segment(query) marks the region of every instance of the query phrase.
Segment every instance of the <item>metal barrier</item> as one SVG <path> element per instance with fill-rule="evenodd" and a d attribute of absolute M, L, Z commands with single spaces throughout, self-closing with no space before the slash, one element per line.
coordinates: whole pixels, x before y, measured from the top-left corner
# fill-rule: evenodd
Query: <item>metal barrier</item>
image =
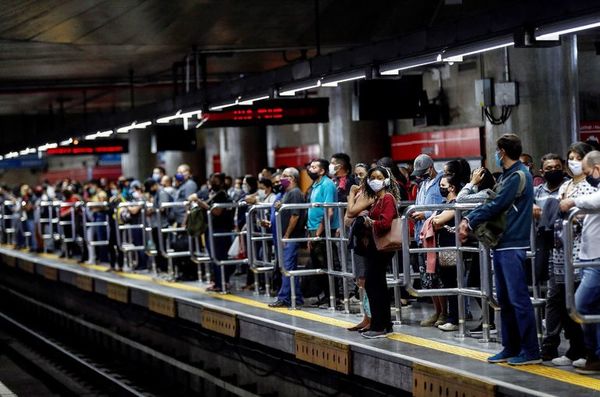
<path fill-rule="evenodd" d="M 89 252 L 88 262 L 91 263 L 95 262 L 96 256 L 96 247 L 103 246 L 109 247 L 110 241 L 109 243 L 110 230 L 110 222 L 107 215 L 106 220 L 98 221 L 93 221 L 93 209 L 100 210 L 107 208 L 109 204 L 106 202 L 88 202 L 84 204 L 83 223 L 84 238 L 87 243 Z M 96 240 L 96 231 L 100 231 L 104 227 L 106 234 L 106 240 Z"/>
<path fill-rule="evenodd" d="M 573 248 L 574 240 L 573 225 L 576 217 L 586 214 L 600 214 L 599 210 L 586 210 L 578 208 L 573 208 L 569 213 L 568 219 L 563 221 L 563 234 L 562 238 L 565 255 L 565 289 L 566 307 L 571 318 L 577 322 L 585 324 L 594 323 L 600 323 L 600 314 L 581 314 L 577 309 L 575 302 L 575 269 L 582 269 L 588 267 L 600 268 L 600 260 L 593 261 L 575 262 L 573 256 Z"/>
<path fill-rule="evenodd" d="M 5 235 L 7 243 L 17 244 L 17 228 L 20 221 L 20 215 L 17 209 L 17 203 L 11 200 L 4 200 L 2 204 L 2 229 Z"/>
<path fill-rule="evenodd" d="M 57 241 L 58 232 L 57 228 L 59 220 L 58 214 L 56 210 L 56 206 L 59 202 L 43 200 L 45 201 L 40 201 L 36 207 L 36 218 L 38 221 L 38 231 L 41 237 L 44 252 L 48 252 L 49 250 L 54 248 L 54 241 Z M 46 213 L 43 213 L 45 209 Z"/>
<path fill-rule="evenodd" d="M 460 224 L 463 210 L 470 210 L 476 208 L 479 204 L 468 203 L 460 204 L 418 205 L 409 206 L 402 215 L 403 247 L 402 251 L 403 257 L 404 274 L 410 274 L 410 254 L 418 254 L 432 252 L 457 251 L 457 287 L 453 288 L 423 289 L 415 289 L 412 284 L 412 279 L 408 277 L 405 286 L 411 295 L 421 297 L 445 296 L 454 295 L 458 296 L 458 337 L 465 337 L 465 301 L 461 297 L 469 296 L 482 299 L 483 331 L 483 341 L 489 340 L 489 323 L 487 306 L 488 302 L 494 307 L 499 307 L 493 295 L 491 276 L 491 270 L 489 250 L 479 243 L 479 247 L 472 247 L 462 246 L 456 229 L 455 246 L 424 248 L 410 248 L 409 217 L 413 212 L 420 211 L 455 210 L 454 218 L 456 227 Z M 464 276 L 465 270 L 463 258 L 463 252 L 478 253 L 480 257 L 481 277 L 481 289 L 469 288 L 464 287 Z"/>
<path fill-rule="evenodd" d="M 76 211 L 85 204 L 80 201 L 76 202 L 57 202 L 58 208 L 59 220 L 57 226 L 58 233 L 61 238 L 62 250 L 67 259 L 69 256 L 68 243 L 83 244 L 83 238 L 77 236 Z M 63 208 L 68 208 L 68 220 L 61 220 L 61 213 Z M 70 236 L 67 236 L 66 226 L 69 226 L 70 230 Z"/>
<path fill-rule="evenodd" d="M 229 232 L 215 231 L 214 224 L 214 217 L 212 213 L 215 209 L 233 210 L 233 209 L 248 206 L 244 201 L 240 203 L 218 203 L 212 204 L 207 212 L 208 228 L 207 238 L 210 250 L 211 260 L 216 266 L 220 267 L 221 283 L 221 293 L 227 293 L 226 286 L 226 281 L 225 266 L 247 264 L 249 263 L 248 258 L 238 259 L 231 259 L 221 260 L 217 259 L 215 254 L 216 250 L 215 238 L 230 237 L 238 237 L 245 240 L 247 231 L 233 231 Z"/>
<path fill-rule="evenodd" d="M 270 280 L 269 273 L 273 272 L 277 265 L 276 261 L 269 259 L 274 248 L 273 235 L 261 224 L 261 220 L 268 220 L 273 204 L 261 204 L 251 206 L 248 211 L 246 216 L 247 220 L 246 224 L 247 230 L 246 238 L 247 252 L 249 268 L 255 275 L 255 295 L 260 295 L 258 278 L 258 274 L 265 274 L 265 295 L 269 296 L 270 286 Z M 257 244 L 262 250 L 262 257 L 259 257 L 258 253 Z"/>
<path fill-rule="evenodd" d="M 174 258 L 191 258 L 192 254 L 192 240 L 191 236 L 187 235 L 187 231 L 185 227 L 178 227 L 170 225 L 166 227 L 162 227 L 162 211 L 158 212 L 159 225 L 161 225 L 158 235 L 159 239 L 159 249 L 160 255 L 167 259 L 168 263 L 168 276 L 171 281 L 174 281 L 177 275 L 173 263 Z M 172 244 L 178 233 L 186 233 L 188 241 L 188 250 L 177 251 L 172 248 Z M 177 207 L 187 208 L 189 202 L 186 201 L 182 202 L 171 202 L 161 203 L 160 209 L 164 210 Z"/>
<path fill-rule="evenodd" d="M 146 208 L 146 203 L 142 201 L 136 202 L 122 202 L 117 205 L 117 215 L 114 220 L 116 235 L 116 241 L 118 249 L 123 253 L 125 263 L 133 272 L 139 264 L 141 254 L 145 254 L 147 250 L 147 237 Z M 122 211 L 128 211 L 139 206 L 139 213 L 131 216 L 131 219 L 138 219 L 138 222 L 127 223 L 123 223 L 123 219 L 119 216 Z M 137 230 L 141 231 L 142 236 L 141 245 L 136 245 L 134 234 Z M 153 264 L 152 269 L 156 274 L 156 270 Z M 137 258 L 133 257 L 137 254 Z"/>
<path fill-rule="evenodd" d="M 283 238 L 281 217 L 283 212 L 287 210 L 299 209 L 306 210 L 310 208 L 322 208 L 325 210 L 332 208 L 338 211 L 340 222 L 343 220 L 344 210 L 347 206 L 347 203 L 302 203 L 300 204 L 284 204 L 276 211 L 277 251 L 278 263 L 283 264 L 283 244 L 287 242 L 292 242 L 296 243 L 325 241 L 326 247 L 326 256 L 327 268 L 305 269 L 286 271 L 283 265 L 281 267 L 281 271 L 283 275 L 290 278 L 291 290 L 291 309 L 296 310 L 296 304 L 295 278 L 314 275 L 327 275 L 328 279 L 330 295 L 329 298 L 331 311 L 335 309 L 335 277 L 342 278 L 344 307 L 346 312 L 349 312 L 349 304 L 347 284 L 344 279 L 354 279 L 355 275 L 354 268 L 350 273 L 347 269 L 348 262 L 347 257 L 349 251 L 347 247 L 348 239 L 345 233 L 345 228 L 340 226 L 340 237 L 331 236 L 331 221 L 329 216 L 324 216 L 324 237 Z M 339 243 L 339 261 L 341 266 L 341 270 L 335 270 L 333 266 L 334 259 L 333 254 L 333 242 Z"/>

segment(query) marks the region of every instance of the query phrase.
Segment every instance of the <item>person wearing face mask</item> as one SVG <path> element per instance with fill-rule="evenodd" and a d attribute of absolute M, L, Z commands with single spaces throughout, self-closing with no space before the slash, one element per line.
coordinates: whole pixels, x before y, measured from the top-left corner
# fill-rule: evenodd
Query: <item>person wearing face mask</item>
<path fill-rule="evenodd" d="M 559 188 L 569 179 L 565 176 L 563 159 L 558 154 L 548 153 L 542 157 L 542 175 L 545 181 L 544 183 L 534 188 L 534 207 L 533 212 L 535 219 L 539 219 L 543 208 L 548 198 L 558 198 Z"/>
<path fill-rule="evenodd" d="M 600 209 L 600 190 L 595 193 L 575 198 L 568 198 L 561 201 L 560 206 L 561 211 L 566 212 L 575 206 L 582 209 L 597 211 L 585 216 L 583 223 L 581 239 L 581 248 L 579 254 L 579 260 L 583 262 L 598 261 L 600 257 L 600 214 L 596 212 Z M 596 315 L 600 313 L 600 267 L 584 267 L 583 276 L 575 295 L 575 305 L 578 312 L 587 315 Z M 587 360 L 578 360 L 585 363 L 582 367 L 574 361 L 575 371 L 583 374 L 592 375 L 600 374 L 600 323 L 583 324 L 584 341 L 587 353 Z M 586 177 L 587 182 L 593 187 L 600 187 L 600 152 L 595 150 L 588 153 L 583 159 L 582 169 Z"/>
<path fill-rule="evenodd" d="M 549 284 L 545 309 L 546 317 L 546 333 L 542 342 L 541 353 L 543 360 L 552 360 L 553 365 L 562 366 L 570 366 L 575 362 L 585 358 L 585 349 L 581 327 L 570 318 L 566 308 L 564 280 L 564 248 L 555 246 L 552 252 L 552 272 Z M 569 171 L 574 178 L 563 183 L 557 191 L 557 200 L 574 199 L 594 193 L 597 189 L 589 184 L 583 171 L 582 161 L 586 154 L 592 151 L 592 147 L 582 142 L 576 142 L 570 146 L 568 154 Z M 569 348 L 563 356 L 558 356 L 558 348 L 561 343 L 561 333 L 564 329 L 566 337 L 569 341 Z M 575 232 L 573 243 L 573 252 L 574 258 L 578 258 L 581 247 L 581 233 Z M 581 276 L 579 270 L 575 276 L 576 285 L 580 282 Z M 561 217 L 558 222 L 562 222 Z"/>
<path fill-rule="evenodd" d="M 371 315 L 369 329 L 360 334 L 364 337 L 369 339 L 382 338 L 392 332 L 389 291 L 387 286 L 386 275 L 387 269 L 391 264 L 394 252 L 388 252 L 378 251 L 375 245 L 374 236 L 383 236 L 390 230 L 393 219 L 398 216 L 397 203 L 400 197 L 397 185 L 392 174 L 384 167 L 378 166 L 370 169 L 363 183 L 365 195 L 373 202 L 368 215 L 364 217 L 364 226 L 372 231 L 368 236 L 369 240 L 365 260 L 366 265 L 365 282 L 365 288 L 368 296 Z"/>
<path fill-rule="evenodd" d="M 522 150 L 521 138 L 514 134 L 504 134 L 496 142 L 497 147 L 495 155 L 496 165 L 504 170 L 498 181 L 496 198 L 471 211 L 459 224 L 459 236 L 462 242 L 466 242 L 469 237 L 469 231 L 474 229 L 481 223 L 492 219 L 502 212 L 506 210 L 506 228 L 492 252 L 494 263 L 494 273 L 497 295 L 500 306 L 503 351 L 487 358 L 488 363 L 508 362 L 509 365 L 519 365 L 536 364 L 541 362 L 534 312 L 528 290 L 525 266 L 526 253 L 530 246 L 530 237 L 533 203 L 533 187 L 532 176 L 519 160 Z M 526 185 L 522 186 L 523 175 Z M 519 195 L 520 185 L 522 189 Z"/>
<path fill-rule="evenodd" d="M 363 163 L 357 163 L 354 168 L 354 175 L 357 182 L 356 186 L 360 186 L 368 171 L 368 167 L 367 164 Z"/>
<path fill-rule="evenodd" d="M 357 185 L 357 182 L 352 173 L 351 174 L 352 168 L 350 158 L 346 153 L 337 153 L 332 155 L 328 168 L 329 174 L 337 188 L 338 201 L 343 202 L 347 202 L 348 195 L 352 186 Z"/>
<path fill-rule="evenodd" d="M 534 162 L 533 158 L 530 154 L 524 153 L 520 156 L 520 161 L 528 168 L 530 172 L 533 177 L 533 183 L 534 187 L 536 187 L 544 183 L 545 179 L 541 176 L 537 174 L 535 169 L 534 168 Z"/>
<path fill-rule="evenodd" d="M 154 168 L 152 172 L 151 179 L 152 179 L 158 183 L 160 183 L 162 179 L 166 174 L 166 169 L 160 166 L 158 166 Z"/>
<path fill-rule="evenodd" d="M 307 171 L 309 176 L 313 181 L 311 188 L 309 199 L 309 203 L 333 203 L 338 201 L 336 187 L 332 180 L 326 175 L 329 168 L 329 162 L 324 159 L 314 159 L 310 164 Z M 309 208 L 308 212 L 307 229 L 310 237 L 325 237 L 325 217 L 327 216 L 330 220 L 329 226 L 331 235 L 335 236 L 336 230 L 339 226 L 338 213 L 331 208 L 326 210 L 322 208 Z M 311 265 L 313 269 L 323 269 L 327 268 L 326 253 L 326 245 L 325 241 L 308 242 L 311 260 Z M 323 293 L 324 297 L 316 303 L 321 304 L 327 303 L 329 294 L 329 285 L 327 277 L 323 274 L 318 276 L 313 276 L 306 282 L 314 281 L 316 285 L 316 295 Z M 333 266 L 335 268 L 336 257 Z"/>
<path fill-rule="evenodd" d="M 184 202 L 191 195 L 198 191 L 198 187 L 192 178 L 192 174 L 189 165 L 185 164 L 182 164 L 178 166 L 175 178 L 177 185 L 176 195 L 174 201 L 177 202 Z M 174 207 L 171 209 L 172 217 L 173 215 L 178 226 L 182 225 L 184 221 L 186 210 L 182 207 Z"/>

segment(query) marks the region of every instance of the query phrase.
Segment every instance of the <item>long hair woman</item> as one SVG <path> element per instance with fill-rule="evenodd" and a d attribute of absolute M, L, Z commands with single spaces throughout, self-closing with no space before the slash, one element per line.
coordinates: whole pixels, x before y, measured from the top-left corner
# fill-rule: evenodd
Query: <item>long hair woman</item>
<path fill-rule="evenodd" d="M 390 231 L 393 219 L 398 216 L 397 207 L 397 202 L 400 196 L 397 183 L 388 168 L 377 166 L 369 170 L 363 182 L 364 195 L 373 202 L 368 215 L 364 217 L 364 225 L 373 232 L 368 234 L 369 238 L 365 259 L 366 268 L 365 277 L 365 289 L 368 296 L 371 315 L 370 330 L 362 333 L 363 337 L 371 339 L 384 337 L 392 331 L 390 308 L 390 302 L 386 278 L 387 269 L 390 265 L 394 253 L 378 251 L 373 238 L 383 236 Z"/>

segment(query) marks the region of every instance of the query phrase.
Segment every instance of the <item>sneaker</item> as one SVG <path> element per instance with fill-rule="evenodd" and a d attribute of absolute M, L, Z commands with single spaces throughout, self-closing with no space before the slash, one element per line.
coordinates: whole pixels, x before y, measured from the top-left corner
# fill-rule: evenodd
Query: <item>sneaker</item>
<path fill-rule="evenodd" d="M 380 331 L 375 331 L 369 330 L 371 331 L 368 331 L 361 333 L 362 336 L 368 339 L 385 338 L 386 336 L 389 332 L 388 330 Z"/>
<path fill-rule="evenodd" d="M 459 326 L 450 322 L 447 322 L 447 323 L 440 325 L 437 328 L 443 331 L 447 332 L 451 331 L 455 331 L 459 329 Z"/>
<path fill-rule="evenodd" d="M 551 360 L 552 364 L 556 366 L 571 366 L 573 363 L 573 361 L 567 357 L 563 355 L 563 356 L 555 358 Z"/>
<path fill-rule="evenodd" d="M 438 319 L 434 324 L 435 327 L 437 327 L 441 325 L 446 324 L 448 321 L 448 319 L 446 315 L 440 315 L 438 318 Z"/>
<path fill-rule="evenodd" d="M 572 366 L 576 368 L 584 368 L 585 366 L 587 361 L 586 358 L 581 358 L 572 362 Z"/>
<path fill-rule="evenodd" d="M 420 326 L 425 327 L 429 327 L 434 325 L 438 319 L 439 318 L 439 314 L 437 313 L 435 313 L 428 318 L 420 322 Z"/>
<path fill-rule="evenodd" d="M 595 359 L 597 360 L 588 360 L 585 365 L 584 367 L 576 368 L 575 370 L 577 373 L 589 375 L 593 375 L 600 374 L 600 359 Z"/>
<path fill-rule="evenodd" d="M 505 350 L 502 351 L 494 355 L 487 358 L 488 363 L 496 363 L 507 362 L 510 358 L 514 358 L 516 354 L 513 354 Z"/>
<path fill-rule="evenodd" d="M 542 359 L 539 355 L 535 356 L 527 356 L 524 354 L 519 354 L 518 356 L 510 358 L 507 361 L 508 364 L 514 366 L 526 365 L 537 364 L 542 363 Z"/>
<path fill-rule="evenodd" d="M 275 308 L 289 307 L 290 305 L 285 302 L 281 300 L 278 300 L 269 304 L 268 303 L 268 307 Z"/>

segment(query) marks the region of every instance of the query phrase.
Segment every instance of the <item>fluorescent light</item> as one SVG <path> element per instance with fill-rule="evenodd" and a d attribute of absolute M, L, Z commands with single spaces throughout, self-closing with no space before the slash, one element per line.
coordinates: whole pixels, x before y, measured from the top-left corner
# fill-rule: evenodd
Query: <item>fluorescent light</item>
<path fill-rule="evenodd" d="M 471 48 L 459 48 L 447 51 L 441 55 L 442 61 L 449 62 L 462 62 L 463 58 L 467 56 L 485 52 L 507 47 L 514 45 L 514 41 L 507 41 L 502 42 L 488 43 L 492 45 L 486 45 L 486 43 L 481 43 L 482 47 L 478 48 L 472 48 L 475 46 L 471 46 Z"/>
<path fill-rule="evenodd" d="M 216 105 L 209 107 L 209 110 L 213 111 L 216 110 L 221 110 L 225 108 L 234 106 L 238 105 L 238 101 L 237 99 L 233 102 L 229 102 Z"/>
<path fill-rule="evenodd" d="M 66 146 L 71 144 L 72 142 L 73 144 L 73 138 L 69 138 L 69 139 L 61 141 L 59 144 L 61 146 Z"/>
<path fill-rule="evenodd" d="M 136 129 L 144 129 L 153 123 L 150 121 L 139 123 L 136 122 L 138 121 L 134 121 L 131 125 L 125 126 L 118 129 L 117 128 L 117 133 L 127 133 L 131 130 Z"/>
<path fill-rule="evenodd" d="M 36 151 L 36 149 L 34 148 L 27 148 L 25 149 L 20 151 L 19 154 L 22 155 L 26 155 L 31 153 L 35 153 Z"/>
<path fill-rule="evenodd" d="M 105 131 L 99 131 L 93 134 L 86 135 L 84 138 L 86 140 L 94 140 L 97 138 L 108 137 L 112 135 L 113 134 L 113 130 L 109 130 Z"/>
<path fill-rule="evenodd" d="M 320 79 L 315 82 L 303 82 L 280 87 L 279 92 L 279 96 L 293 96 L 299 91 L 303 91 L 322 86 L 321 85 L 321 81 Z"/>
<path fill-rule="evenodd" d="M 38 152 L 41 152 L 46 151 L 49 149 L 55 148 L 59 146 L 58 145 L 57 143 L 45 143 L 47 144 L 42 145 L 37 148 Z"/>
<path fill-rule="evenodd" d="M 19 153 L 17 152 L 11 152 L 7 153 L 4 157 L 7 159 L 19 157 Z"/>
<path fill-rule="evenodd" d="M 558 26 L 554 29 L 560 29 L 555 31 L 547 31 L 553 29 L 551 28 L 540 29 L 540 33 L 536 33 L 536 40 L 543 41 L 554 41 L 558 40 L 561 35 L 572 33 L 576 32 L 595 28 L 600 26 L 600 21 L 598 21 L 598 17 L 594 17 L 593 19 L 584 22 L 580 21 L 578 25 L 573 26 L 573 25 L 570 26 L 562 24 L 562 26 Z"/>
<path fill-rule="evenodd" d="M 440 62 L 442 57 L 437 54 L 431 54 L 423 56 L 399 60 L 391 63 L 384 64 L 379 67 L 379 71 L 381 75 L 397 75 L 401 71 L 415 68 L 439 62 Z"/>
<path fill-rule="evenodd" d="M 0 161 L 4 159 L 4 158 L 5 157 L 0 155 Z"/>
<path fill-rule="evenodd" d="M 161 124 L 168 123 L 173 120 L 175 120 L 179 118 L 181 114 L 182 110 L 178 110 L 175 115 L 163 117 L 156 120 L 156 122 Z"/>
<path fill-rule="evenodd" d="M 355 72 L 330 76 L 323 79 L 321 85 L 324 87 L 337 87 L 341 83 L 362 79 L 366 78 L 366 74 L 364 70 L 359 72 Z"/>
<path fill-rule="evenodd" d="M 268 95 L 263 95 L 265 96 L 261 96 L 248 99 L 242 100 L 237 104 L 241 105 L 252 105 L 253 103 L 254 102 L 268 99 L 271 97 Z"/>

